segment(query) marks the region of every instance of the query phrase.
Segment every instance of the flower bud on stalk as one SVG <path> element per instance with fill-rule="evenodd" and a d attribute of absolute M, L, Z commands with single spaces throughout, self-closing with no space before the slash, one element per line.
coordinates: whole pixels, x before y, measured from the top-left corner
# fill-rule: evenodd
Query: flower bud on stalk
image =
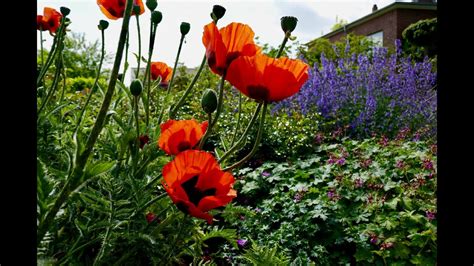
<path fill-rule="evenodd" d="M 146 5 L 150 11 L 154 11 L 156 9 L 157 5 L 157 1 L 155 0 L 147 0 L 146 3 Z"/>
<path fill-rule="evenodd" d="M 219 5 L 214 5 L 213 8 L 211 15 L 211 18 L 216 22 L 223 17 L 226 11 L 227 10 L 223 7 Z"/>
<path fill-rule="evenodd" d="M 217 108 L 217 94 L 214 90 L 210 89 L 206 89 L 203 94 L 201 101 L 201 105 L 204 111 L 209 114 L 213 113 Z"/>
<path fill-rule="evenodd" d="M 152 23 L 157 24 L 159 24 L 161 22 L 162 18 L 162 13 L 159 11 L 153 11 L 151 15 L 151 19 Z"/>
<path fill-rule="evenodd" d="M 141 94 L 143 87 L 142 82 L 138 79 L 136 79 L 132 81 L 130 85 L 130 90 L 133 96 L 139 96 Z"/>
<path fill-rule="evenodd" d="M 190 24 L 186 22 L 182 22 L 180 26 L 180 30 L 182 35 L 186 35 L 190 30 Z"/>
<path fill-rule="evenodd" d="M 99 23 L 98 27 L 100 31 L 101 30 L 106 30 L 108 28 L 109 24 L 110 23 L 104 20 L 100 20 Z"/>
<path fill-rule="evenodd" d="M 70 9 L 66 7 L 60 7 L 60 11 L 63 16 L 66 16 L 70 14 Z"/>
<path fill-rule="evenodd" d="M 133 13 L 137 15 L 137 16 L 139 15 L 141 10 L 139 5 L 133 5 Z"/>

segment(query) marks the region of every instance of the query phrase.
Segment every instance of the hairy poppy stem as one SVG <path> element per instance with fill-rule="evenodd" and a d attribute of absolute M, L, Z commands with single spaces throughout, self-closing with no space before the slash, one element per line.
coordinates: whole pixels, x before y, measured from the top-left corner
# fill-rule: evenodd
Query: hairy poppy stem
<path fill-rule="evenodd" d="M 259 103 L 247 127 L 244 132 L 240 138 L 234 146 L 231 145 L 231 147 L 228 151 L 224 153 L 220 159 L 219 158 L 218 162 L 222 162 L 230 155 L 240 146 L 244 139 L 247 135 L 250 130 L 250 128 L 252 128 L 261 109 L 262 105 L 262 103 Z"/>
<path fill-rule="evenodd" d="M 242 108 L 241 110 L 242 100 L 242 95 L 243 94 L 239 93 L 239 102 L 238 113 L 238 117 L 235 128 L 234 127 L 234 132 L 232 137 L 230 146 L 232 147 L 234 143 L 237 132 L 240 126 L 241 114 Z"/>
<path fill-rule="evenodd" d="M 140 136 L 139 119 L 139 112 L 138 108 L 139 102 L 139 98 L 138 96 L 134 96 L 134 109 L 135 119 L 137 134 L 137 141 Z"/>
<path fill-rule="evenodd" d="M 126 72 L 128 69 L 128 59 L 129 41 L 129 33 L 127 30 L 126 37 L 125 51 L 124 68 L 123 73 L 121 78 L 121 82 L 123 83 L 125 79 Z"/>
<path fill-rule="evenodd" d="M 99 81 L 102 66 L 105 55 L 105 31 L 103 28 L 101 31 L 101 38 L 102 42 L 101 49 L 101 55 L 97 72 L 96 78 L 90 92 L 86 101 L 81 111 L 76 127 L 74 131 L 74 135 L 76 135 L 81 123 L 86 109 L 91 99 L 94 92 L 95 87 L 98 85 L 98 79 Z"/>
<path fill-rule="evenodd" d="M 225 77 L 227 72 L 226 69 L 222 75 L 219 87 L 218 104 L 215 116 L 213 120 L 209 122 L 208 128 L 207 129 L 199 144 L 199 149 L 203 149 L 202 148 L 206 140 L 210 135 L 212 131 L 212 129 L 216 123 L 219 117 L 222 110 L 223 102 L 224 87 L 225 81 Z"/>
<path fill-rule="evenodd" d="M 139 14 L 137 14 L 135 15 L 137 24 L 138 38 L 138 59 L 137 66 L 136 77 L 138 80 L 140 71 L 141 55 L 141 36 L 140 29 L 139 18 Z"/>
<path fill-rule="evenodd" d="M 149 47 L 148 54 L 147 65 L 145 73 L 143 80 L 143 84 L 146 84 L 147 88 L 146 99 L 145 103 L 145 107 L 146 119 L 145 117 L 146 126 L 148 129 L 149 123 L 149 118 L 150 108 L 149 108 L 151 85 L 151 75 L 150 71 L 151 65 L 151 59 L 153 51 L 154 46 L 154 42 L 156 34 L 156 29 L 158 24 L 151 22 L 150 30 L 150 34 Z"/>
<path fill-rule="evenodd" d="M 41 65 L 43 68 L 44 64 L 44 56 L 43 52 L 44 54 L 43 43 L 42 27 L 40 24 L 40 45 L 41 61 Z"/>
<path fill-rule="evenodd" d="M 117 50 L 113 67 L 107 90 L 101 107 L 97 117 L 96 121 L 88 138 L 84 150 L 75 159 L 75 165 L 70 177 L 68 177 L 66 182 L 55 201 L 52 207 L 46 215 L 44 220 L 40 221 L 38 228 L 37 239 L 37 244 L 41 243 L 44 236 L 50 227 L 51 223 L 63 204 L 68 198 L 71 192 L 77 187 L 78 183 L 84 175 L 84 169 L 91 153 L 94 145 L 103 127 L 109 106 L 110 106 L 116 83 L 123 53 L 132 9 L 133 0 L 127 0 Z"/>
<path fill-rule="evenodd" d="M 158 120 L 158 125 L 161 124 L 162 119 L 164 112 L 164 105 L 168 97 L 172 87 L 175 75 L 177 70 L 177 66 L 179 58 L 184 40 L 185 35 L 183 33 L 181 36 L 180 42 L 173 69 L 171 78 L 169 83 L 168 84 L 167 92 L 165 97 L 162 102 L 160 110 L 160 112 Z"/>
<path fill-rule="evenodd" d="M 282 43 L 280 48 L 275 58 L 279 58 L 283 52 L 286 44 L 288 40 L 288 38 L 285 34 L 285 36 Z"/>
<path fill-rule="evenodd" d="M 170 119 L 174 119 L 178 110 L 184 103 L 187 97 L 191 91 L 198 79 L 206 62 L 206 57 L 205 53 L 201 63 L 201 64 L 193 79 L 179 100 L 178 103 L 173 106 L 172 107 L 169 114 Z"/>
<path fill-rule="evenodd" d="M 46 60 L 46 63 L 43 65 L 37 78 L 37 86 L 39 85 L 51 64 L 58 53 L 57 50 L 57 46 L 64 40 L 65 32 L 65 17 L 62 17 L 61 20 L 60 25 L 57 31 L 56 30 L 57 33 L 54 39 L 53 38 L 53 43 L 50 51 Z"/>
<path fill-rule="evenodd" d="M 261 140 L 266 115 L 267 107 L 267 102 L 264 102 L 263 107 L 263 111 L 260 118 L 260 122 L 259 126 L 256 140 L 252 149 L 251 152 L 239 161 L 230 166 L 223 169 L 225 171 L 230 171 L 235 168 L 238 167 L 244 163 L 254 155 L 257 150 Z"/>

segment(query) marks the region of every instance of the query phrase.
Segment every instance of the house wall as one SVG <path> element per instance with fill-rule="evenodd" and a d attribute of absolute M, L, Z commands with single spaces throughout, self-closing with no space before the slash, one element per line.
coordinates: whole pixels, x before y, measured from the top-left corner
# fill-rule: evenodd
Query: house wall
<path fill-rule="evenodd" d="M 422 19 L 432 18 L 437 16 L 436 11 L 432 10 L 424 10 L 402 9 L 395 9 L 371 20 L 365 22 L 347 30 L 348 34 L 351 32 L 358 35 L 364 35 L 366 36 L 379 31 L 383 30 L 383 46 L 388 47 L 394 47 L 396 38 L 401 39 L 403 30 L 411 24 Z M 347 33 L 340 32 L 328 38 L 332 42 L 340 40 Z"/>

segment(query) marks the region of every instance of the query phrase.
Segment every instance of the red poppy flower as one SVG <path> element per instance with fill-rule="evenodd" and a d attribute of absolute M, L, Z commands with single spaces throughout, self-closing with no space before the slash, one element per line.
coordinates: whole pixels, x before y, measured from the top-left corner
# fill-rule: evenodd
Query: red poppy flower
<path fill-rule="evenodd" d="M 242 55 L 251 56 L 255 54 L 260 50 L 258 46 L 254 44 L 253 37 L 254 39 L 254 33 L 251 28 L 247 25 L 239 23 L 232 23 L 225 27 L 218 30 L 214 23 L 209 23 L 204 28 L 204 33 L 202 39 L 203 43 L 206 48 L 206 55 L 209 66 L 214 73 L 221 75 L 229 66 L 233 60 Z"/>
<path fill-rule="evenodd" d="M 62 19 L 62 14 L 53 8 L 45 7 L 43 13 L 43 15 L 37 15 L 37 29 L 43 31 L 50 30 L 48 31 L 52 34 L 56 32 L 60 25 L 61 17 Z"/>
<path fill-rule="evenodd" d="M 99 5 L 100 9 L 105 16 L 110 19 L 115 20 L 116 20 L 123 17 L 125 10 L 126 4 L 126 0 L 97 0 L 97 4 Z M 139 15 L 143 14 L 145 11 L 144 5 L 142 1 L 143 0 L 133 0 L 133 5 L 141 7 L 140 8 L 140 10 Z M 132 8 L 132 15 L 135 15 L 135 13 Z"/>
<path fill-rule="evenodd" d="M 192 119 L 193 120 L 168 120 L 165 124 L 160 125 L 161 129 L 161 134 L 158 143 L 159 147 L 163 150 L 170 155 L 176 155 L 181 152 L 186 150 L 191 149 L 198 143 L 206 131 L 208 126 L 208 121 L 204 121 L 203 123 L 199 124 L 196 120 Z"/>
<path fill-rule="evenodd" d="M 152 61 L 150 70 L 151 74 L 151 79 L 154 80 L 158 79 L 158 77 L 161 77 L 161 80 L 160 85 L 167 85 L 170 80 L 172 75 L 173 69 L 166 64 L 167 63 L 159 62 L 153 62 Z"/>
<path fill-rule="evenodd" d="M 177 155 L 174 160 L 164 166 L 162 171 L 163 177 L 163 185 L 168 194 L 177 208 L 186 213 L 197 218 L 204 219 L 211 225 L 213 217 L 208 213 L 209 210 L 226 205 L 238 194 L 232 187 L 235 180 L 231 173 L 222 171 L 219 165 L 213 156 L 209 152 L 194 150 L 187 150 Z"/>
<path fill-rule="evenodd" d="M 263 54 L 257 54 L 254 56 L 246 56 L 240 57 L 233 61 L 228 70 L 226 78 L 232 85 L 245 95 L 258 101 L 265 101 L 269 102 L 280 101 L 297 93 L 308 78 L 308 65 L 301 61 L 285 58 L 274 59 Z"/>

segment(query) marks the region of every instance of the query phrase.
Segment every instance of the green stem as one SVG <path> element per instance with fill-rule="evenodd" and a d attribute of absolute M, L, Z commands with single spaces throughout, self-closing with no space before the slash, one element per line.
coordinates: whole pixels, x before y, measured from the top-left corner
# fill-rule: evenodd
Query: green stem
<path fill-rule="evenodd" d="M 254 124 L 258 115 L 263 104 L 261 103 L 259 103 L 247 127 L 242 135 L 234 146 L 231 145 L 231 147 L 228 151 L 224 153 L 218 162 L 223 162 L 225 158 L 226 158 L 234 152 L 240 145 L 243 141 Z"/>
<path fill-rule="evenodd" d="M 139 98 L 138 96 L 134 96 L 134 109 L 135 119 L 137 134 L 137 141 L 140 136 L 139 121 L 139 112 L 138 108 Z"/>
<path fill-rule="evenodd" d="M 127 0 L 126 7 L 124 14 L 114 65 L 112 70 L 108 88 L 98 115 L 96 121 L 88 138 L 86 144 L 84 151 L 76 158 L 75 166 L 70 177 L 69 177 L 55 202 L 43 221 L 38 225 L 37 243 L 40 243 L 49 228 L 51 223 L 63 204 L 74 189 L 84 173 L 84 168 L 91 153 L 94 145 L 103 127 L 108 108 L 110 105 L 117 79 L 122 57 L 129 24 L 133 0 Z"/>
<path fill-rule="evenodd" d="M 146 118 L 146 126 L 148 130 L 149 122 L 149 112 L 150 114 L 149 108 L 151 85 L 151 75 L 150 71 L 151 67 L 151 59 L 153 51 L 155 37 L 156 35 L 156 29 L 158 24 L 151 22 L 150 31 L 149 50 L 147 64 L 147 66 L 144 78 L 142 83 L 147 85 L 146 102 L 145 106 Z"/>
<path fill-rule="evenodd" d="M 234 145 L 235 138 L 237 134 L 238 130 L 240 126 L 241 115 L 242 109 L 241 110 L 242 100 L 242 95 L 243 94 L 239 93 L 239 102 L 238 113 L 238 117 L 232 138 L 230 146 L 232 147 L 233 143 Z"/>
<path fill-rule="evenodd" d="M 40 115 L 56 90 L 58 85 L 59 79 L 61 72 L 62 64 L 61 57 L 58 57 L 56 60 L 56 69 L 52 85 L 47 94 L 38 111 L 38 122 L 40 119 Z"/>
<path fill-rule="evenodd" d="M 40 26 L 40 45 L 41 61 L 41 66 L 45 65 L 44 64 L 44 58 L 43 51 L 44 53 L 43 46 L 43 42 L 42 27 Z"/>
<path fill-rule="evenodd" d="M 128 58 L 129 42 L 129 34 L 127 31 L 126 36 L 126 43 L 124 64 L 124 70 L 122 76 L 121 82 L 123 83 L 125 79 L 126 72 L 128 69 Z"/>
<path fill-rule="evenodd" d="M 141 55 L 141 36 L 139 20 L 139 14 L 137 14 L 135 15 L 137 24 L 138 38 L 138 59 L 137 66 L 136 77 L 138 80 L 140 71 Z"/>
<path fill-rule="evenodd" d="M 254 155 L 257 150 L 259 144 L 261 139 L 265 120 L 267 107 L 267 103 L 266 101 L 263 105 L 263 111 L 261 115 L 259 127 L 256 140 L 252 149 L 249 154 L 248 154 L 243 158 L 239 161 L 228 167 L 224 168 L 224 171 L 230 171 L 235 168 L 238 167 L 244 163 Z"/>
<path fill-rule="evenodd" d="M 285 36 L 282 43 L 280 48 L 275 58 L 279 58 L 281 55 L 288 40 L 288 38 L 285 34 Z"/>
<path fill-rule="evenodd" d="M 221 80 L 219 86 L 218 105 L 217 107 L 216 114 L 213 120 L 209 122 L 208 128 L 207 129 L 199 144 L 199 149 L 203 149 L 202 148 L 206 140 L 210 135 L 215 124 L 216 124 L 222 110 L 223 103 L 224 85 L 225 83 L 226 69 L 222 75 Z"/>
<path fill-rule="evenodd" d="M 58 49 L 56 49 L 58 44 L 62 43 L 63 39 L 65 35 L 65 17 L 62 17 L 59 28 L 58 27 L 57 33 L 53 41 L 53 43 L 49 54 L 45 64 L 43 65 L 37 78 L 37 86 L 38 86 L 52 63 L 54 58 L 55 58 L 58 53 Z"/>
<path fill-rule="evenodd" d="M 96 78 L 86 101 L 81 111 L 76 127 L 74 131 L 74 135 L 78 133 L 77 132 L 79 128 L 83 118 L 86 109 L 90 101 L 95 90 L 95 88 L 98 84 L 98 81 L 100 77 L 101 69 L 103 62 L 105 54 L 105 31 L 101 29 L 101 41 L 102 39 L 101 55 L 100 60 L 97 72 Z"/>
<path fill-rule="evenodd" d="M 173 106 L 171 110 L 169 115 L 170 119 L 174 119 L 179 108 L 183 105 L 185 100 L 191 91 L 198 79 L 206 62 L 206 57 L 205 53 L 201 63 L 201 64 L 198 70 L 190 84 L 188 86 L 184 93 L 179 100 L 177 104 Z"/>

